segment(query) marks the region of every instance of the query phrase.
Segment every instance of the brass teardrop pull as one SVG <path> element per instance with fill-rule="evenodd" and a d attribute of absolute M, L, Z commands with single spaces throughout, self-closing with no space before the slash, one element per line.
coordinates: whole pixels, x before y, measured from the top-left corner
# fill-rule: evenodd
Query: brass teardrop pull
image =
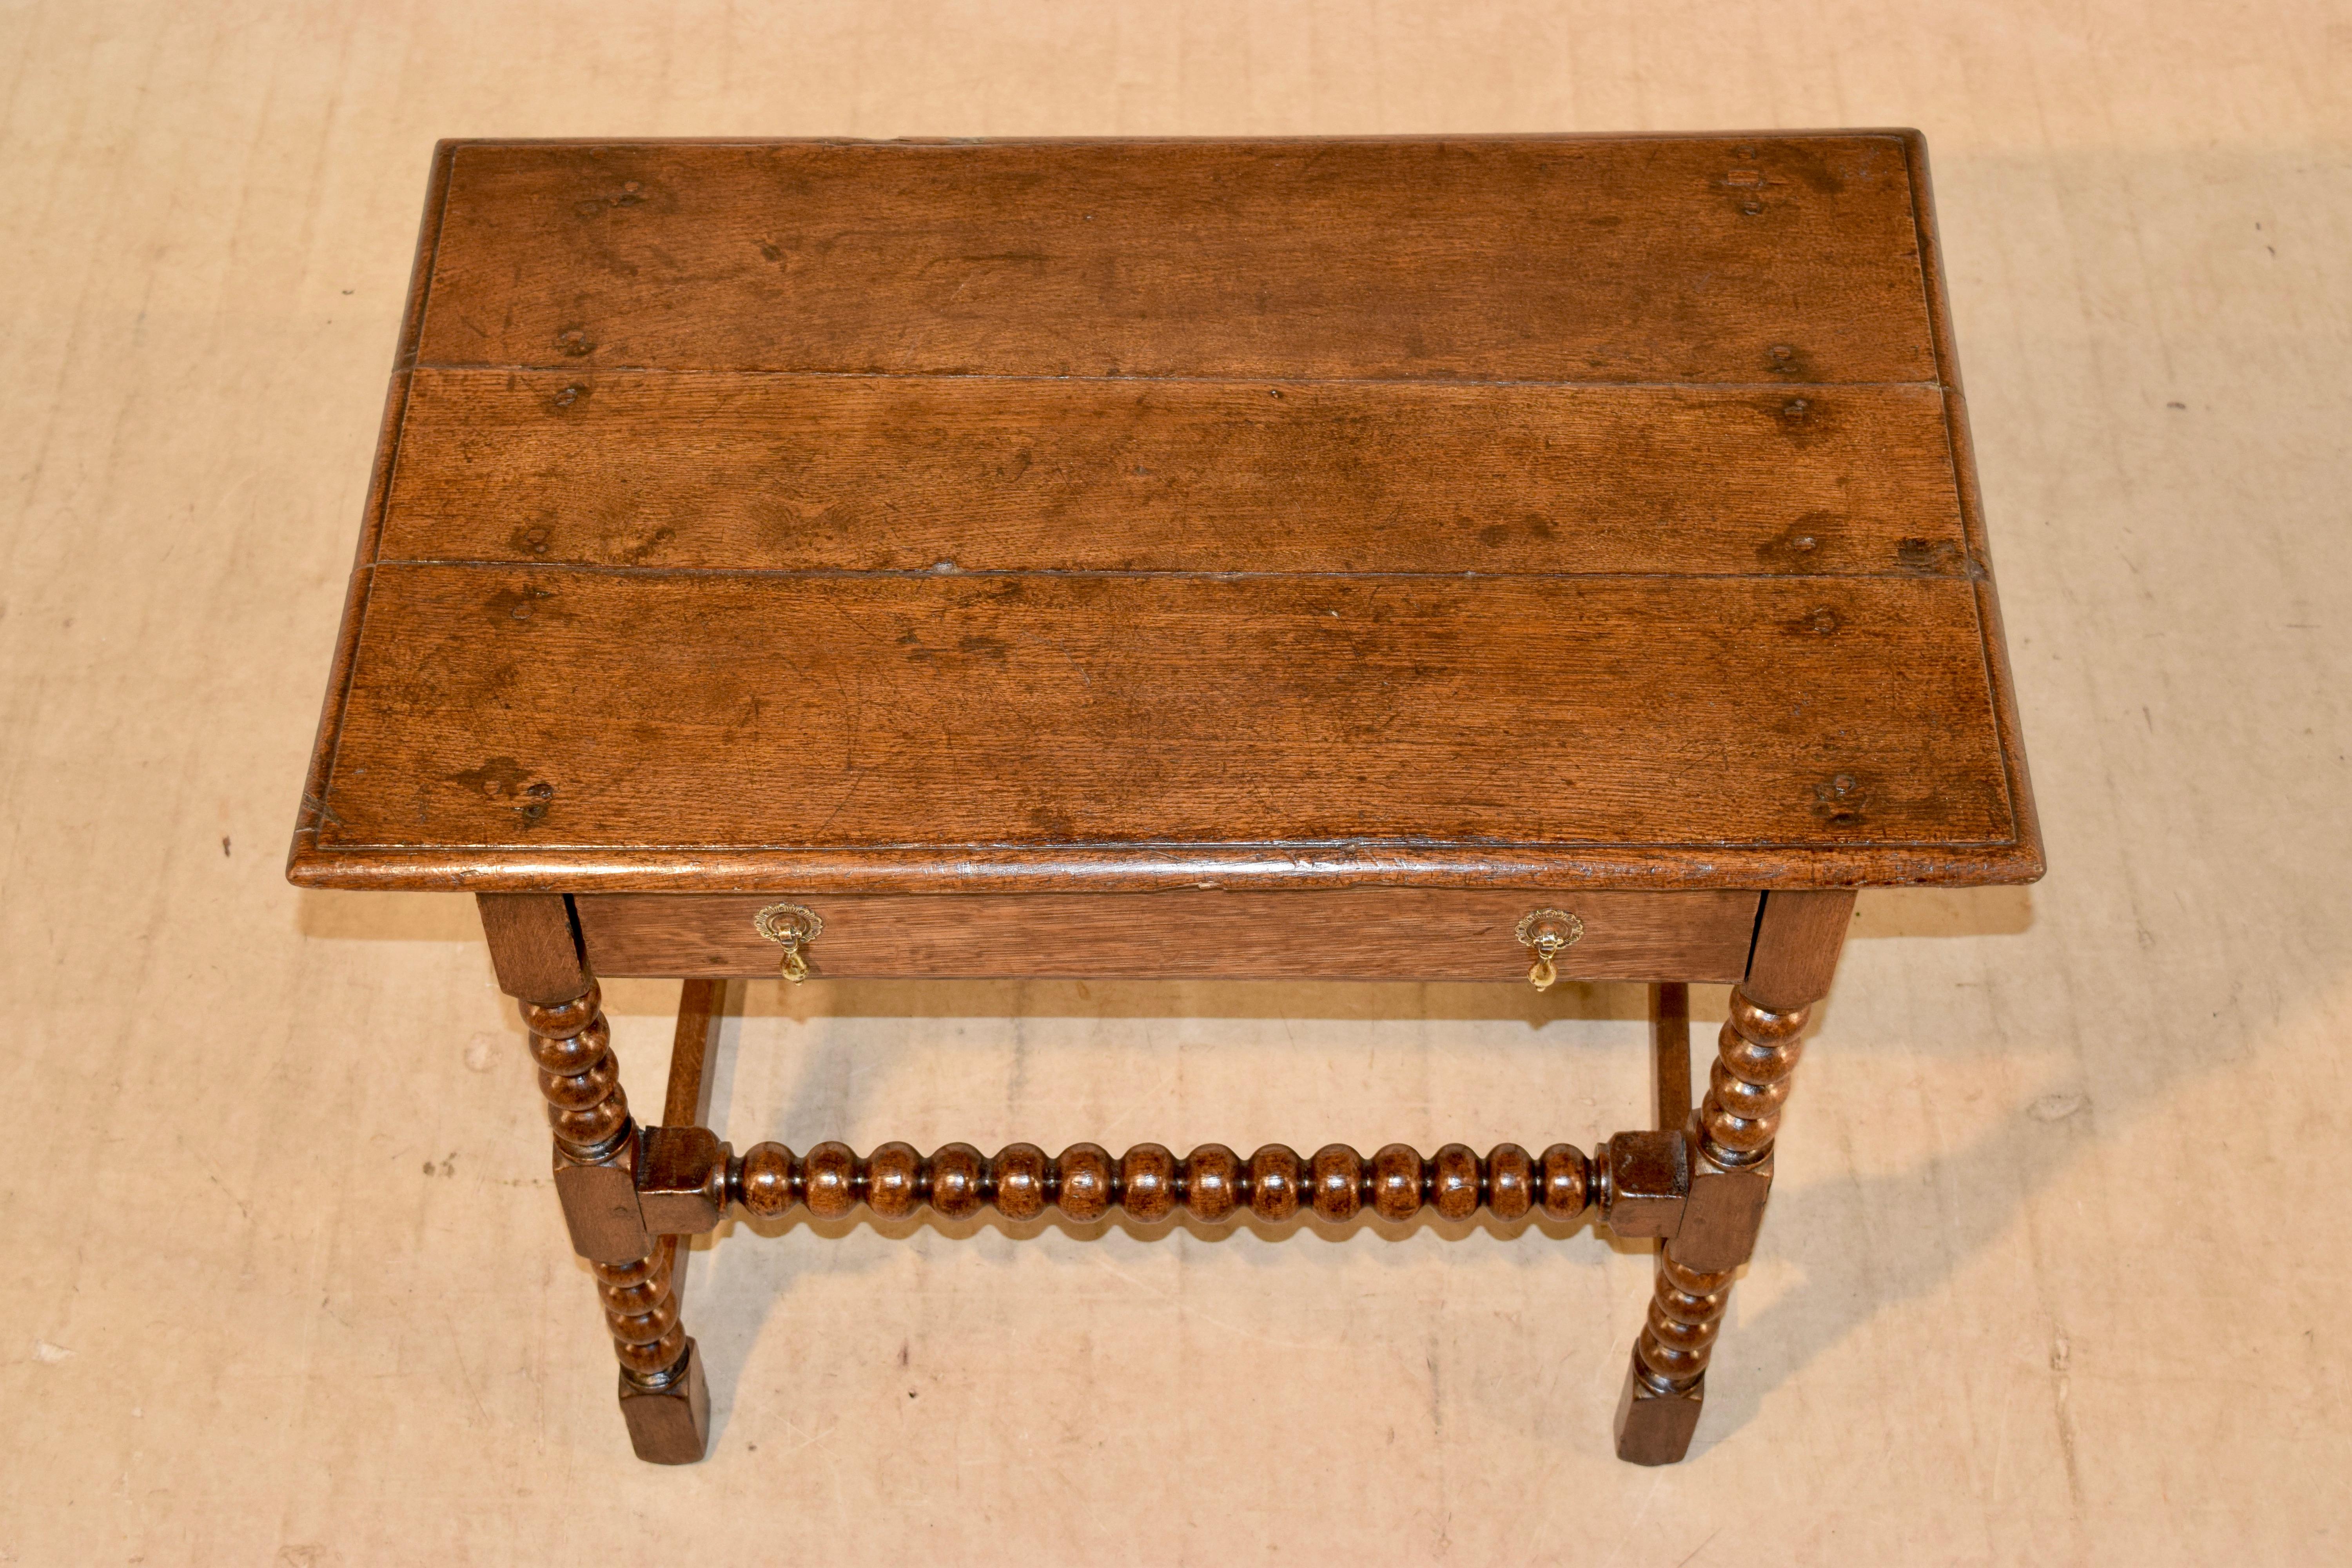
<path fill-rule="evenodd" d="M 1537 956 L 1528 973 L 1528 982 L 1538 991 L 1547 990 L 1559 978 L 1554 957 L 1582 937 L 1583 924 L 1576 915 L 1557 909 L 1546 908 L 1530 911 L 1518 921 L 1515 934 L 1520 944 L 1533 950 Z"/>
<path fill-rule="evenodd" d="M 811 972 L 805 950 L 824 930 L 824 921 L 812 909 L 785 901 L 765 907 L 755 915 L 754 927 L 761 937 L 782 946 L 781 977 L 796 984 L 805 980 Z"/>

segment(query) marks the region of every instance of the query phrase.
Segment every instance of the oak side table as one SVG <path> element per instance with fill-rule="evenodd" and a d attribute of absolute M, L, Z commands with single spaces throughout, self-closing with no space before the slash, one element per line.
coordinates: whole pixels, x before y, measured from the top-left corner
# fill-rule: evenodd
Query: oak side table
<path fill-rule="evenodd" d="M 498 975 L 530 1026 L 570 1237 L 599 1282 L 635 1451 L 656 1463 L 703 1456 L 706 1374 L 678 1315 L 677 1247 L 729 1212 L 1098 1217 L 1193 1221 L 1580 1215 L 1663 1245 L 1615 1426 L 1618 1454 L 1644 1464 L 1685 1455 L 1730 1283 L 1754 1247 L 1808 1009 L 1827 992 L 1857 887 L 2023 882 L 2042 868 L 1976 489 L 1920 137 L 1874 131 L 1751 135 L 1231 141 L 446 142 L 438 146 L 383 434 L 289 875 L 304 887 L 474 891 Z M 702 1123 L 703 1064 L 729 980 L 776 976 L 1287 977 L 1653 983 L 1655 1124 L 1579 1148 L 1170 1149 L 757 1146 L 737 1155 Z M 600 1010 L 596 975 L 687 981 L 661 1124 L 633 1118 Z M 1736 985 L 1701 1104 L 1691 1105 L 1686 984 Z"/>

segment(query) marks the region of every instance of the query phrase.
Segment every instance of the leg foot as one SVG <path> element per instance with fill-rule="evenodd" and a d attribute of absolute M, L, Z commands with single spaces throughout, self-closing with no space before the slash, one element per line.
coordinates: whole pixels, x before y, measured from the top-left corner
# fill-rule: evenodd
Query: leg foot
<path fill-rule="evenodd" d="M 1630 1367 L 1613 1425 L 1617 1458 L 1623 1461 L 1648 1467 L 1678 1463 L 1685 1457 L 1701 1413 L 1704 1396 L 1704 1378 L 1681 1390 L 1660 1386 L 1646 1377 L 1637 1357 Z"/>
<path fill-rule="evenodd" d="M 625 1371 L 619 1379 L 619 1400 L 636 1457 L 648 1463 L 676 1465 L 697 1463 L 706 1456 L 709 1426 L 709 1394 L 696 1341 L 688 1337 L 679 1363 L 664 1385 L 650 1388 L 636 1382 Z"/>

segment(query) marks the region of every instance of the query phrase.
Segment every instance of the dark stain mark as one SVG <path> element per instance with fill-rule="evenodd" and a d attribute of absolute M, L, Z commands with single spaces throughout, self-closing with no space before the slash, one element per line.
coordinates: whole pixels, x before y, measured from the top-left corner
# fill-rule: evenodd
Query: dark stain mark
<path fill-rule="evenodd" d="M 1853 774 L 1843 773 L 1814 785 L 1813 815 L 1832 827 L 1853 827 L 1862 826 L 1870 794 L 1864 781 Z"/>
<path fill-rule="evenodd" d="M 546 555 L 550 547 L 550 531 L 545 526 L 531 525 L 516 529 L 509 536 L 510 546 L 515 552 L 534 555 Z"/>
<path fill-rule="evenodd" d="M 567 618 L 560 614 L 548 615 L 548 602 L 554 597 L 552 590 L 537 586 L 525 588 L 508 587 L 492 594 L 488 601 L 488 608 L 493 619 L 529 622 L 541 617 L 561 620 Z"/>
<path fill-rule="evenodd" d="M 1077 837 L 1075 822 L 1067 814 L 1052 808 L 1041 806 L 1033 809 L 1028 815 L 1032 826 L 1044 840 L 1054 842 L 1072 842 Z"/>
<path fill-rule="evenodd" d="M 583 357 L 593 353 L 596 345 L 589 338 L 584 329 L 575 327 L 560 330 L 556 341 L 560 351 L 569 357 Z"/>
<path fill-rule="evenodd" d="M 478 769 L 440 775 L 444 780 L 460 784 L 490 799 L 518 797 L 530 773 L 512 756 L 498 756 L 487 760 Z"/>
<path fill-rule="evenodd" d="M 1770 184 L 1800 184 L 1817 195 L 1831 195 L 1843 191 L 1849 176 L 1870 179 L 1867 154 L 1861 170 L 1847 171 L 1833 167 L 1825 153 L 1802 142 L 1784 142 L 1774 145 L 1768 169 L 1761 170 L 1765 180 Z M 1756 163 L 1759 156 L 1754 149 L 1735 150 L 1744 163 Z"/>
<path fill-rule="evenodd" d="M 1556 521 L 1545 514 L 1529 512 L 1512 520 L 1491 522 L 1477 530 L 1476 537 L 1480 543 L 1490 548 L 1500 548 L 1510 542 L 1515 535 L 1524 535 L 1527 540 L 1539 543 L 1548 543 L 1556 540 L 1559 531 Z M 1465 526 L 1469 520 L 1462 519 Z"/>
<path fill-rule="evenodd" d="M 550 398 L 551 407 L 557 410 L 567 410 L 586 400 L 592 389 L 586 383 L 576 382 L 566 384 Z"/>
<path fill-rule="evenodd" d="M 514 809 L 527 826 L 535 826 L 546 816 L 555 788 L 545 781 L 536 781 L 524 787 L 523 799 Z"/>
<path fill-rule="evenodd" d="M 230 836 L 224 835 L 220 841 L 222 852 L 225 858 L 230 858 L 232 853 L 231 841 Z"/>
<path fill-rule="evenodd" d="M 1867 180 L 1871 176 L 1866 159 L 1864 168 L 1850 172 L 1832 167 L 1822 155 L 1798 144 L 1776 144 L 1768 166 L 1755 147 L 1733 148 L 1734 165 L 1726 171 L 1719 183 L 1742 216 L 1759 216 L 1774 189 L 1801 185 L 1813 193 L 1825 195 L 1835 195 L 1844 188 L 1849 174 Z"/>
<path fill-rule="evenodd" d="M 676 530 L 667 526 L 664 526 L 621 552 L 621 558 L 627 563 L 633 565 L 643 564 L 646 560 L 676 538 Z"/>
<path fill-rule="evenodd" d="M 1840 628 L 1842 622 L 1833 610 L 1827 606 L 1818 606 L 1792 624 L 1792 628 L 1800 633 L 1822 637 L 1833 636 Z"/>
<path fill-rule="evenodd" d="M 782 259 L 783 254 L 780 247 L 770 242 L 761 240 L 758 244 L 758 248 L 763 259 L 771 263 L 780 263 Z"/>
<path fill-rule="evenodd" d="M 1009 658 L 1010 645 L 1003 640 L 993 637 L 975 634 L 961 637 L 957 646 L 960 652 L 991 659 L 1002 663 Z"/>
<path fill-rule="evenodd" d="M 1623 218 L 1619 215 L 1595 215 L 1585 219 L 1587 226 L 1606 231 L 1613 230 L 1622 226 Z"/>
<path fill-rule="evenodd" d="M 1743 216 L 1753 217 L 1762 216 L 1766 210 L 1764 199 L 1769 185 L 1773 183 L 1760 170 L 1751 167 L 1739 167 L 1729 170 L 1721 182 L 1731 205 Z"/>
<path fill-rule="evenodd" d="M 1835 433 L 1839 425 L 1834 405 L 1822 401 L 1818 395 L 1781 397 L 1769 395 L 1756 399 L 1750 405 L 1769 416 L 1780 436 L 1794 448 L 1806 449 Z"/>
<path fill-rule="evenodd" d="M 1780 534 L 1758 546 L 1758 557 L 1768 563 L 1792 563 L 1800 565 L 1816 565 L 1823 547 L 1836 538 L 1846 521 L 1844 515 L 1822 510 L 1805 512 Z"/>
<path fill-rule="evenodd" d="M 584 217 L 597 216 L 611 209 L 642 205 L 648 199 L 638 181 L 625 181 L 617 191 L 603 195 L 582 198 L 572 205 L 576 215 Z"/>
<path fill-rule="evenodd" d="M 1896 559 L 1898 567 L 1905 572 L 1926 575 L 1965 575 L 1962 547 L 1955 541 L 1933 541 L 1918 538 L 1905 538 L 1897 542 Z"/>
<path fill-rule="evenodd" d="M 537 825 L 545 817 L 556 791 L 551 783 L 530 777 L 530 772 L 512 757 L 500 756 L 488 759 L 478 768 L 440 776 L 491 801 L 509 800 L 515 803 L 511 808 L 526 826 Z"/>

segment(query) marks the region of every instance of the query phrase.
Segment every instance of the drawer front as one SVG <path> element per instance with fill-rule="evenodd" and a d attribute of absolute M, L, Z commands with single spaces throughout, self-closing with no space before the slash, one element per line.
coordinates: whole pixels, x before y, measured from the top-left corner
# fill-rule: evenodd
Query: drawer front
<path fill-rule="evenodd" d="M 1125 894 L 760 895 L 584 894 L 574 899 L 590 960 L 598 973 L 618 977 L 774 977 L 782 951 L 755 930 L 755 915 L 769 904 L 789 900 L 820 915 L 824 931 L 804 951 L 813 976 L 845 978 L 1183 978 L 1512 981 L 1525 978 L 1534 956 L 1514 935 L 1522 916 L 1544 908 L 1576 915 L 1583 933 L 1555 960 L 1564 979 L 1737 982 L 1746 970 L 1759 900 L 1751 891 L 1601 892 L 1389 889 L 1258 892 L 1208 890 Z"/>

